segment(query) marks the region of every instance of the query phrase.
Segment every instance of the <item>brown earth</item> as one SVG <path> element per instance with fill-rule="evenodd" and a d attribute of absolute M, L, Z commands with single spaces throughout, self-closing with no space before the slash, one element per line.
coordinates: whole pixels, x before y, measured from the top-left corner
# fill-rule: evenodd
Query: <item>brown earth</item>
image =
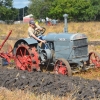
<path fill-rule="evenodd" d="M 33 92 L 35 95 L 39 95 L 45 93 L 45 94 L 50 93 L 51 95 L 60 96 L 65 96 L 69 93 L 72 93 L 72 99 L 75 98 L 77 99 L 75 100 L 91 100 L 95 98 L 96 99 L 100 98 L 100 83 L 99 81 L 94 79 L 94 80 L 85 79 L 81 77 L 77 76 L 68 77 L 66 76 L 53 74 L 49 73 L 37 72 L 31 72 L 18 70 L 15 68 L 9 69 L 6 67 L 0 67 L 0 87 L 4 87 L 12 91 L 16 89 L 20 89 L 21 90 Z"/>

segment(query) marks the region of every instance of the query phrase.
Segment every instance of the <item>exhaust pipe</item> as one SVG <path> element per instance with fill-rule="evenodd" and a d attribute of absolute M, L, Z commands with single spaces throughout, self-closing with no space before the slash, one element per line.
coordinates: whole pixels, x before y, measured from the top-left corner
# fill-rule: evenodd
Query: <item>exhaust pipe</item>
<path fill-rule="evenodd" d="M 65 22 L 64 29 L 64 33 L 67 33 L 68 31 L 67 20 L 68 14 L 65 14 L 63 15 L 64 19 L 64 24 Z"/>

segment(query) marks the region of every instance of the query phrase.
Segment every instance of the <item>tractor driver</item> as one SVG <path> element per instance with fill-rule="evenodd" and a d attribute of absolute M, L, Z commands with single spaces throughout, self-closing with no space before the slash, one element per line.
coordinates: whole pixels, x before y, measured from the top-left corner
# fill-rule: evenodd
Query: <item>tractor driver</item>
<path fill-rule="evenodd" d="M 36 23 L 32 20 L 30 20 L 29 23 L 28 33 L 29 37 L 32 37 L 38 41 L 43 43 L 47 42 L 45 40 L 41 39 L 40 38 L 36 36 L 35 31 L 36 30 L 42 30 L 42 29 L 39 25 L 35 24 Z"/>

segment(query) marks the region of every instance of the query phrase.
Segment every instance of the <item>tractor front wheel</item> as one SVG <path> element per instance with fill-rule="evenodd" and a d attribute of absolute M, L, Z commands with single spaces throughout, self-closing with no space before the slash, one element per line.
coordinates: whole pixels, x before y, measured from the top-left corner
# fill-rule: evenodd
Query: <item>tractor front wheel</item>
<path fill-rule="evenodd" d="M 88 65 L 92 65 L 92 63 L 95 67 L 96 68 L 100 68 L 100 54 L 96 52 L 92 52 L 88 54 L 90 55 L 89 56 Z"/>
<path fill-rule="evenodd" d="M 54 73 L 59 74 L 70 76 L 72 76 L 72 73 L 71 68 L 67 60 L 63 59 L 64 58 L 60 58 L 55 62 L 54 69 Z"/>

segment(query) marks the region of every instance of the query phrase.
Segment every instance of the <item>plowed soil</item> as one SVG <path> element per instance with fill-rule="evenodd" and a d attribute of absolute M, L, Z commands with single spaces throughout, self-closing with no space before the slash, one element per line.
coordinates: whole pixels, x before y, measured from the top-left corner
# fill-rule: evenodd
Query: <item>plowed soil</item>
<path fill-rule="evenodd" d="M 5 87 L 10 90 L 12 90 L 12 91 L 17 88 L 25 91 L 29 91 L 35 93 L 37 95 L 44 93 L 49 93 L 56 96 L 66 96 L 67 93 L 72 93 L 72 98 L 75 98 L 76 96 L 76 100 L 90 100 L 94 98 L 96 98 L 94 99 L 100 98 L 100 82 L 96 80 L 82 79 L 84 78 L 78 77 L 74 77 L 76 76 L 69 77 L 61 75 L 51 74 L 52 73 L 36 72 L 32 72 L 17 70 L 16 68 L 14 69 L 9 69 L 5 67 L 0 67 L 0 87 Z"/>

